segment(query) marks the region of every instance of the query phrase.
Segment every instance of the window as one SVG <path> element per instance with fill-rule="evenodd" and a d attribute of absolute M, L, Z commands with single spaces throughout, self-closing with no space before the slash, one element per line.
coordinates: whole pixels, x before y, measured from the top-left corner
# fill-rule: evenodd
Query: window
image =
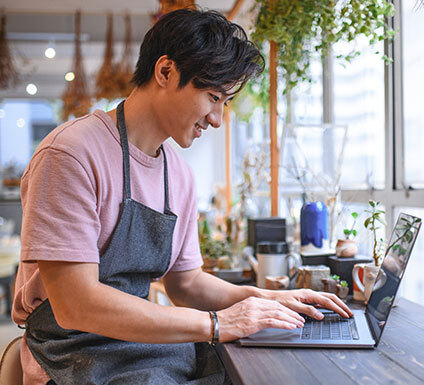
<path fill-rule="evenodd" d="M 420 160 L 424 146 L 424 118 L 423 114 L 424 98 L 424 78 L 423 74 L 424 62 L 424 47 L 422 43 L 422 38 L 424 34 L 424 25 L 423 20 L 424 16 L 423 9 L 417 6 L 417 0 L 404 0 L 402 3 L 402 29 L 401 40 L 403 55 L 402 65 L 403 87 L 403 114 L 404 136 L 403 148 L 405 164 L 404 177 L 406 186 L 411 186 L 415 188 L 424 188 L 424 174 Z"/>

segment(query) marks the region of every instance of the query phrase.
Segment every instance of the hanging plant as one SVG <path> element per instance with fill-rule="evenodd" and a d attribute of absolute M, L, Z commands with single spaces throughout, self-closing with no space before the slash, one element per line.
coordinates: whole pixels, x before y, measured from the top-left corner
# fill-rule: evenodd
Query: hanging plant
<path fill-rule="evenodd" d="M 82 116 L 88 113 L 91 106 L 91 100 L 87 90 L 85 74 L 83 66 L 81 48 L 81 38 L 80 40 L 81 30 L 80 26 L 81 22 L 81 12 L 77 10 L 75 17 L 75 42 L 73 66 L 72 72 L 73 72 L 75 76 L 73 81 L 69 82 L 65 91 L 62 96 L 63 105 L 62 112 L 62 120 L 68 120 L 71 115 L 77 117 Z"/>
<path fill-rule="evenodd" d="M 103 63 L 98 72 L 96 77 L 95 90 L 95 98 L 98 100 L 102 99 L 113 100 L 118 97 L 117 82 L 117 66 L 113 62 L 114 55 L 113 46 L 113 16 L 109 13 L 107 21 L 106 44 L 104 58 Z"/>
<path fill-rule="evenodd" d="M 133 88 L 134 87 L 131 81 L 133 73 L 132 48 L 132 43 L 131 24 L 130 15 L 126 14 L 125 19 L 126 30 L 124 47 L 123 56 L 121 61 L 117 67 L 116 80 L 117 83 L 116 86 L 118 94 L 118 97 L 125 98 L 129 95 Z"/>
<path fill-rule="evenodd" d="M 13 60 L 6 35 L 6 16 L 4 13 L 1 15 L 0 38 L 0 89 L 7 89 L 16 85 L 18 81 L 18 73 L 14 66 Z"/>
<path fill-rule="evenodd" d="M 392 38 L 395 32 L 386 24 L 386 18 L 393 16 L 395 8 L 388 0 L 255 0 L 256 5 L 260 7 L 258 17 L 252 37 L 260 44 L 266 41 L 275 41 L 279 46 L 278 64 L 283 70 L 286 86 L 284 92 L 288 92 L 301 81 L 312 81 L 308 70 L 314 52 L 325 57 L 332 44 L 342 41 L 351 42 L 361 35 L 367 37 L 370 44 Z M 349 62 L 360 53 L 353 48 L 350 53 L 337 56 Z M 383 59 L 387 62 L 389 58 L 383 55 Z"/>

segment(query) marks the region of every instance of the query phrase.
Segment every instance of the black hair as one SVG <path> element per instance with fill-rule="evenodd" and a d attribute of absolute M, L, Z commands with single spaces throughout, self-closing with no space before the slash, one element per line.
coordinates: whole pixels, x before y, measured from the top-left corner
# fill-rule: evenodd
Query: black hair
<path fill-rule="evenodd" d="M 229 21 L 221 14 L 215 11 L 207 11 L 184 8 L 164 15 L 157 22 L 146 34 L 140 48 L 139 56 L 132 81 L 138 87 L 145 85 L 152 78 L 157 60 L 164 55 L 175 62 L 177 69 L 180 73 L 179 87 L 182 88 L 192 80 L 194 87 L 201 89 L 209 88 L 224 92 L 236 85 L 238 92 L 250 78 L 261 73 L 264 68 L 264 59 L 255 45 L 248 38 L 242 27 Z"/>

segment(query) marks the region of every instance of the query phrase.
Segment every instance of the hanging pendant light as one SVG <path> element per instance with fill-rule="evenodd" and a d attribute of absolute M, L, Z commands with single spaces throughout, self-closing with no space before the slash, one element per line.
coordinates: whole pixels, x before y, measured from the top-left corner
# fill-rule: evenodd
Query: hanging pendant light
<path fill-rule="evenodd" d="M 82 116 L 88 113 L 91 106 L 91 99 L 88 93 L 83 63 L 81 48 L 81 30 L 80 26 L 81 22 L 81 12 L 77 10 L 75 17 L 75 44 L 73 66 L 72 73 L 73 71 L 75 77 L 73 81 L 67 83 L 66 89 L 62 96 L 63 105 L 62 114 L 62 120 L 68 120 L 71 115 L 77 117 Z"/>

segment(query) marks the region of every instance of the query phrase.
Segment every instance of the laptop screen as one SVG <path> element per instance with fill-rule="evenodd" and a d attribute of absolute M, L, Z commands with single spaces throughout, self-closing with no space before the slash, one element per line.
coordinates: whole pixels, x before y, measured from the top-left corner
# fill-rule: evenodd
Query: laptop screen
<path fill-rule="evenodd" d="M 385 256 L 381 268 L 378 273 L 367 307 L 367 314 L 377 345 L 379 341 L 393 303 L 394 298 L 398 289 L 418 233 L 421 225 L 421 219 L 402 213 L 399 216 L 386 249 Z"/>

